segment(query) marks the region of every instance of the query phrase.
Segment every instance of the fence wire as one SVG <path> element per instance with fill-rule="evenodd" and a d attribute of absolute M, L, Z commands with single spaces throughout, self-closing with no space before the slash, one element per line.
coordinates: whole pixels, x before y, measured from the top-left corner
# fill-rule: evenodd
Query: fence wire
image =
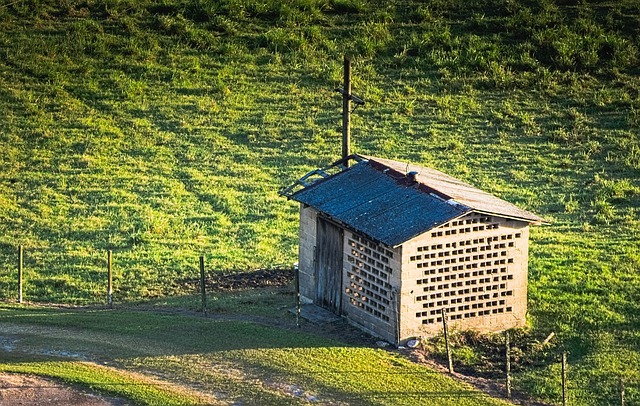
<path fill-rule="evenodd" d="M 617 374 L 595 370 L 596 366 L 602 363 L 604 356 L 614 359 L 622 353 L 631 351 L 630 348 L 617 345 L 606 349 L 598 349 L 598 354 L 579 357 L 579 362 L 573 365 L 569 362 L 567 370 L 567 400 L 569 405 L 619 405 L 623 406 L 640 405 L 640 371 L 630 375 Z M 429 399 L 475 398 L 485 397 L 485 393 L 474 391 L 404 391 L 400 392 L 388 391 L 379 391 L 354 395 L 354 399 L 400 400 L 404 398 Z M 94 294 L 85 304 L 98 306 L 107 304 L 107 250 L 103 255 L 94 249 L 92 259 L 75 265 L 90 270 L 91 284 L 97 288 L 93 291 L 103 290 L 104 294 L 99 297 Z M 313 379 L 319 376 L 349 376 L 360 375 L 362 380 L 380 380 L 400 375 L 410 375 L 417 378 L 421 375 L 437 375 L 442 373 L 435 370 L 412 371 L 410 372 L 396 371 L 376 372 L 341 369 L 342 370 L 327 370 L 317 373 L 302 373 L 303 379 Z M 42 291 L 73 288 L 57 278 L 61 271 L 47 271 L 47 278 L 37 281 L 37 287 L 29 292 L 36 294 Z M 0 281 L 1 297 L 6 301 L 16 301 L 18 297 L 22 298 L 22 292 L 13 295 L 11 291 L 22 286 L 22 282 L 3 275 Z M 42 261 L 45 252 L 56 258 L 70 254 L 62 249 L 35 248 L 29 250 L 28 265 L 37 262 L 39 267 L 47 266 Z M 15 268 L 11 271 L 17 279 L 19 272 L 18 255 L 19 250 L 15 248 L 15 267 L 5 264 L 4 269 Z M 558 373 L 557 377 L 550 374 L 545 379 L 555 382 L 561 394 L 562 376 Z M 511 381 L 512 390 L 521 393 L 527 393 L 526 387 L 518 387 L 518 381 Z M 38 297 L 27 297 L 28 300 L 38 300 Z M 503 370 L 492 375 L 496 376 L 505 372 Z M 562 397 L 554 400 L 562 404 Z M 561 354 L 557 354 L 556 359 L 560 362 Z M 4 263 L 12 260 L 6 257 Z M 522 376 L 522 368 L 517 375 Z"/>

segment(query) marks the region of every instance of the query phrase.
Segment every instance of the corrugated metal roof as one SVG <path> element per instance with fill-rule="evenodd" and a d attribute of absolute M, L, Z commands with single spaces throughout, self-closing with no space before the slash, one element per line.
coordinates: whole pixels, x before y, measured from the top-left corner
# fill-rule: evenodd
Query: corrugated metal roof
<path fill-rule="evenodd" d="M 407 169 L 418 172 L 417 177 L 417 181 L 422 184 L 434 189 L 451 199 L 457 202 L 472 208 L 477 211 L 492 214 L 498 214 L 505 217 L 518 219 L 538 224 L 546 222 L 543 218 L 520 208 L 508 202 L 434 169 L 417 166 L 411 166 L 401 162 L 374 157 L 364 157 L 369 159 L 370 164 L 378 163 L 399 173 L 403 174 Z"/>
<path fill-rule="evenodd" d="M 322 179 L 293 193 L 287 195 L 294 200 L 308 205 L 353 229 L 389 246 L 397 246 L 408 240 L 471 211 L 478 211 L 531 222 L 542 222 L 542 219 L 507 202 L 436 170 L 420 167 L 410 167 L 410 170 L 418 172 L 415 182 L 407 178 L 406 173 L 408 167 L 406 163 L 371 157 L 364 157 L 367 159 L 337 173 Z"/>

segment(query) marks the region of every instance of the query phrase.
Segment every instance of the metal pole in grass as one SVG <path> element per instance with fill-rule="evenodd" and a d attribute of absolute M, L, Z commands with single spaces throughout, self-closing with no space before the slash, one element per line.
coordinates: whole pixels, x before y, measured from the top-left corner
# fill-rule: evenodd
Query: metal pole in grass
<path fill-rule="evenodd" d="M 620 385 L 620 402 L 621 406 L 625 406 L 625 387 L 624 378 L 622 377 L 621 376 L 619 381 Z"/>
<path fill-rule="evenodd" d="M 446 315 L 446 311 L 443 307 L 441 310 L 445 343 L 446 350 L 447 356 L 449 373 L 453 373 L 454 371 L 453 367 L 451 350 L 450 348 L 448 336 L 448 329 Z"/>
<path fill-rule="evenodd" d="M 511 362 L 510 339 L 510 334 L 508 330 L 505 333 L 505 338 L 506 360 L 506 367 L 505 365 L 506 373 L 506 388 L 507 398 L 510 399 L 511 397 Z"/>
<path fill-rule="evenodd" d="M 567 353 L 565 350 L 562 354 L 562 388 L 563 406 L 567 406 L 568 404 L 567 382 Z"/>
<path fill-rule="evenodd" d="M 301 326 L 300 324 L 301 306 L 300 281 L 299 276 L 299 266 L 297 263 L 294 265 L 295 279 L 296 301 L 296 325 L 299 329 Z"/>
<path fill-rule="evenodd" d="M 204 256 L 200 256 L 199 260 L 200 264 L 200 281 L 202 308 L 203 315 L 205 316 L 207 315 L 206 300 L 205 273 L 205 269 Z"/>
<path fill-rule="evenodd" d="M 23 246 L 19 244 L 18 251 L 18 301 L 19 303 L 23 303 Z"/>
<path fill-rule="evenodd" d="M 113 281 L 112 274 L 113 276 L 112 269 L 113 259 L 112 250 L 108 250 L 107 255 L 108 280 L 107 293 L 107 299 L 109 308 L 113 308 Z"/>

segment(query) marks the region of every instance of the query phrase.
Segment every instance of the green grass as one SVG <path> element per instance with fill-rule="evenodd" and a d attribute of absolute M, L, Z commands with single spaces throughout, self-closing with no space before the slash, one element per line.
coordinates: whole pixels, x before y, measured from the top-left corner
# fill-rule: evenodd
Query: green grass
<path fill-rule="evenodd" d="M 198 255 L 205 255 L 208 273 L 288 265 L 297 259 L 297 206 L 279 197 L 277 191 L 313 168 L 326 165 L 340 155 L 340 98 L 332 89 L 340 85 L 343 53 L 353 54 L 353 91 L 368 102 L 352 115 L 354 151 L 436 167 L 549 219 L 553 224 L 531 230 L 529 317 L 533 338 L 557 333 L 556 351 L 569 348 L 576 384 L 588 392 L 584 404 L 612 403 L 609 382 L 639 369 L 640 340 L 638 331 L 640 211 L 639 70 L 640 6 L 634 1 L 478 1 L 386 2 L 357 0 L 239 1 L 66 1 L 33 0 L 0 6 L 0 227 L 0 296 L 11 301 L 17 296 L 16 246 L 25 245 L 25 296 L 27 300 L 88 304 L 104 302 L 106 294 L 106 249 L 115 250 L 115 302 L 156 299 L 189 293 L 176 281 L 198 275 Z M 540 378 L 555 367 L 551 362 L 518 372 L 518 385 L 537 396 L 557 402 L 557 384 Z M 602 361 L 609 353 L 628 361 L 617 365 Z M 633 400 L 639 396 L 636 380 L 627 391 Z M 607 374 L 600 383 L 589 380 Z"/>
<path fill-rule="evenodd" d="M 103 393 L 127 399 L 141 405 L 174 405 L 178 406 L 199 405 L 210 403 L 211 399 L 191 393 L 183 389 L 179 389 L 167 383 L 153 380 L 138 374 L 134 374 L 90 363 L 73 361 L 34 361 L 32 357 L 21 356 L 9 363 L 5 360 L 0 366 L 0 371 L 13 373 L 32 374 L 59 379 L 70 384 L 88 387 L 93 390 Z"/>
<path fill-rule="evenodd" d="M 197 394 L 215 396 L 222 402 L 238 402 L 263 405 L 308 404 L 315 398 L 324 402 L 345 402 L 349 404 L 385 405 L 406 404 L 496 405 L 505 404 L 429 368 L 415 364 L 396 354 L 372 348 L 350 346 L 298 330 L 290 316 L 288 326 L 271 327 L 246 321 L 229 321 L 190 316 L 131 311 L 66 310 L 31 307 L 3 306 L 0 310 L 0 324 L 3 330 L 3 343 L 12 346 L 11 355 L 0 364 L 0 370 L 47 375 L 131 399 L 140 404 L 164 404 L 157 398 L 164 396 L 166 404 L 198 404 Z M 57 355 L 99 361 L 112 367 L 100 367 L 85 362 L 40 360 L 46 356 Z M 180 389 L 174 382 L 190 388 L 193 394 L 172 398 Z M 146 377 L 124 371 L 144 373 Z M 148 376 L 158 377 L 151 381 Z"/>

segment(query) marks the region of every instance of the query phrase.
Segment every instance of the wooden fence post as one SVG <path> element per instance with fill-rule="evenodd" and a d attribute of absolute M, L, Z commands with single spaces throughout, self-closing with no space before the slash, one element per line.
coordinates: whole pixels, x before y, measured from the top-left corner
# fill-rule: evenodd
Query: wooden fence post
<path fill-rule="evenodd" d="M 562 401 L 563 406 L 567 406 L 568 404 L 567 378 L 567 352 L 563 350 L 562 357 Z"/>
<path fill-rule="evenodd" d="M 108 276 L 107 297 L 107 301 L 109 308 L 113 308 L 113 276 L 112 269 L 113 259 L 112 250 L 108 250 L 107 255 L 107 264 Z"/>
<path fill-rule="evenodd" d="M 342 153 L 342 158 L 344 159 L 350 155 L 350 125 L 351 121 L 350 117 L 351 111 L 351 59 L 345 55 L 344 58 L 344 81 L 343 104 L 343 120 Z M 346 159 L 344 165 L 348 167 L 349 163 Z"/>
<path fill-rule="evenodd" d="M 448 330 L 446 316 L 446 311 L 443 307 L 441 310 L 445 343 L 446 350 L 448 362 L 448 365 L 449 373 L 453 373 L 454 372 L 452 360 L 452 356 L 449 343 L 448 334 Z"/>
<path fill-rule="evenodd" d="M 510 399 L 512 394 L 511 393 L 511 362 L 510 339 L 510 334 L 508 330 L 505 333 L 505 340 L 506 360 L 506 364 L 505 368 L 506 372 L 506 390 L 507 398 Z"/>
<path fill-rule="evenodd" d="M 200 279 L 202 310 L 203 314 L 206 318 L 207 315 L 206 298 L 205 273 L 205 269 L 204 256 L 200 256 L 199 260 L 200 264 Z"/>
<path fill-rule="evenodd" d="M 18 250 L 18 301 L 19 303 L 23 303 L 23 254 L 24 250 L 22 245 L 19 245 Z"/>
<path fill-rule="evenodd" d="M 300 323 L 301 307 L 300 281 L 299 276 L 299 265 L 295 263 L 294 267 L 295 275 L 295 280 L 296 302 L 296 325 L 299 329 L 301 327 Z"/>

